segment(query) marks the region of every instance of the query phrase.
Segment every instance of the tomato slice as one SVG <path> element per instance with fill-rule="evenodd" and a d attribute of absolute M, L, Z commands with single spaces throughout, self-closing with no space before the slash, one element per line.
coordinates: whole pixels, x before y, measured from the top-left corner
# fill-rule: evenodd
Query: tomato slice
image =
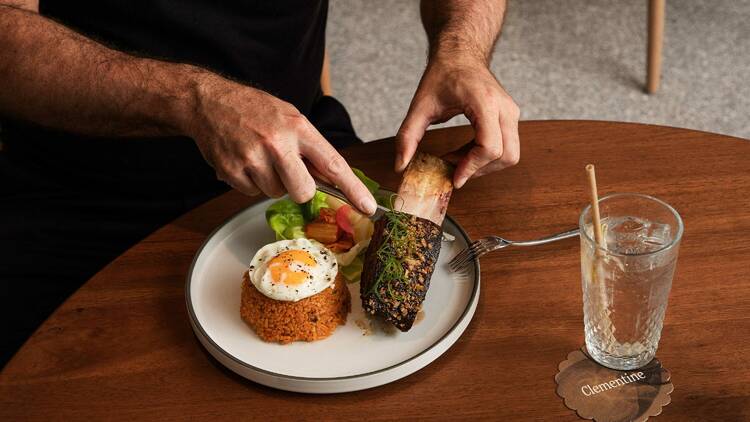
<path fill-rule="evenodd" d="M 340 207 L 336 212 L 336 222 L 339 227 L 345 232 L 353 236 L 354 232 L 354 229 L 351 223 L 350 214 L 354 212 L 351 206 L 347 204 Z"/>

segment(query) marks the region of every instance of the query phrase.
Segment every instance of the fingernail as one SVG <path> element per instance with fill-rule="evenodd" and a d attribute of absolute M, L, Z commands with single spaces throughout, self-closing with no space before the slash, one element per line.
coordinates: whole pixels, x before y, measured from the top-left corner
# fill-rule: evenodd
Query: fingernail
<path fill-rule="evenodd" d="M 462 177 L 458 179 L 457 179 L 455 183 L 454 184 L 455 188 L 458 189 L 460 188 L 466 183 L 467 179 L 466 177 Z"/>
<path fill-rule="evenodd" d="M 375 213 L 377 206 L 377 205 L 373 197 L 372 198 L 371 196 L 364 199 L 360 202 L 360 209 L 365 212 L 369 215 L 371 215 Z"/>

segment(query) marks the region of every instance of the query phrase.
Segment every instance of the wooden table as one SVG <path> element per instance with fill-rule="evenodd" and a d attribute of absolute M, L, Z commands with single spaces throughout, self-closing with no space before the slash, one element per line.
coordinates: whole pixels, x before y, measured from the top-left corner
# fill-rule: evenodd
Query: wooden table
<path fill-rule="evenodd" d="M 359 419 L 425 418 L 442 419 L 449 416 L 506 420 L 578 420 L 556 395 L 554 377 L 559 362 L 584 343 L 577 239 L 533 248 L 510 248 L 482 259 L 482 295 L 471 326 L 448 352 L 423 370 L 390 385 L 351 394 L 316 396 L 276 391 L 245 380 L 224 369 L 203 350 L 191 331 L 184 299 L 185 275 L 196 251 L 210 230 L 253 201 L 231 192 L 204 205 L 157 231 L 114 261 L 74 294 L 33 336 L 0 374 L 0 420 L 103 419 L 156 419 L 160 420 L 276 418 Z M 492 233 L 522 240 L 572 227 L 586 201 L 584 164 L 596 163 L 600 192 L 635 191 L 655 195 L 673 205 L 683 216 L 686 228 L 658 356 L 672 373 L 675 387 L 671 403 L 656 420 L 749 420 L 750 408 L 750 141 L 708 133 L 650 125 L 581 121 L 539 121 L 521 123 L 522 161 L 517 167 L 473 181 L 455 193 L 449 211 L 473 238 Z M 392 141 L 386 140 L 346 151 L 348 160 L 388 187 L 397 187 L 397 177 L 392 172 Z M 471 138 L 471 130 L 465 127 L 430 132 L 427 144 L 438 150 Z"/>

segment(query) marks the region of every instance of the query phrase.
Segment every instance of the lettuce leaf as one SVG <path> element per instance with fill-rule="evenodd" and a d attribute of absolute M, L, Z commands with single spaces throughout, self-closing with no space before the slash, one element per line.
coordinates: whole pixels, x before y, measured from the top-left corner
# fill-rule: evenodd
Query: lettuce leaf
<path fill-rule="evenodd" d="M 276 240 L 291 239 L 304 237 L 304 227 L 305 221 L 301 206 L 288 199 L 284 199 L 275 202 L 267 209 L 265 214 L 268 225 L 276 234 Z"/>
<path fill-rule="evenodd" d="M 329 206 L 327 202 L 327 195 L 320 191 L 316 191 L 314 197 L 309 201 L 303 204 L 302 205 L 302 211 L 306 222 L 314 221 L 319 215 L 321 208 L 328 208 Z"/>
<path fill-rule="evenodd" d="M 284 199 L 274 202 L 266 211 L 266 219 L 269 226 L 276 234 L 276 240 L 291 239 L 305 237 L 304 228 L 305 224 L 316 219 L 319 215 L 321 208 L 327 208 L 331 207 L 328 195 L 317 190 L 314 196 L 310 201 L 303 204 L 297 204 L 289 199 Z M 355 174 L 375 197 L 379 204 L 392 208 L 391 197 L 394 194 L 380 193 L 380 184 L 371 179 L 360 170 L 356 168 L 351 168 Z"/>
<path fill-rule="evenodd" d="M 367 188 L 373 195 L 377 194 L 380 187 L 379 183 L 371 179 L 367 176 L 360 170 L 356 168 L 352 168 L 352 170 L 356 176 L 360 179 Z"/>
<path fill-rule="evenodd" d="M 354 173 L 363 183 L 375 198 L 377 203 L 380 205 L 393 210 L 393 197 L 395 194 L 383 192 L 380 192 L 380 184 L 367 176 L 360 170 L 356 168 L 352 168 Z"/>

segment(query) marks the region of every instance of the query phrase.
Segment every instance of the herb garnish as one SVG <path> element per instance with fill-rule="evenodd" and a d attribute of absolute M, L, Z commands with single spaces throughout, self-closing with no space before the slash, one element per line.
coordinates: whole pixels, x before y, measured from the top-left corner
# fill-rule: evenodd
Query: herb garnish
<path fill-rule="evenodd" d="M 405 271 L 404 266 L 405 259 L 414 248 L 415 239 L 409 235 L 407 221 L 412 217 L 408 214 L 395 211 L 387 212 L 383 216 L 386 220 L 384 229 L 386 236 L 376 253 L 377 258 L 381 265 L 381 270 L 371 288 L 370 293 L 374 292 L 378 299 L 382 301 L 379 290 L 380 284 L 385 280 L 387 283 L 387 289 L 390 297 L 399 300 L 405 299 L 393 291 L 392 281 L 403 280 Z"/>

